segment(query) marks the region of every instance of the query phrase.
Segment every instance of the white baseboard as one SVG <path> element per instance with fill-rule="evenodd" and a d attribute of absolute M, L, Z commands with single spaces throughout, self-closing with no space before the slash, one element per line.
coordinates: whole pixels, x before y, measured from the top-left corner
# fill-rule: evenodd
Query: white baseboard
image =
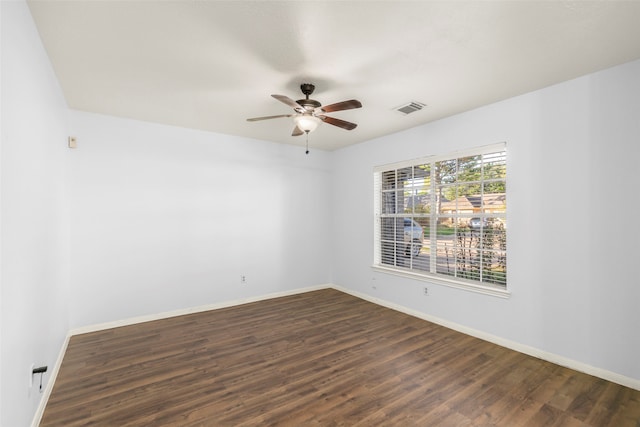
<path fill-rule="evenodd" d="M 617 373 L 593 366 L 562 356 L 532 347 L 481 331 L 461 325 L 415 310 L 378 298 L 346 288 L 332 284 L 331 288 L 338 290 L 379 305 L 425 320 L 492 343 L 562 366 L 619 384 L 640 391 L 640 380 L 628 377 Z"/>
<path fill-rule="evenodd" d="M 217 303 L 153 314 L 97 324 L 89 325 L 73 329 L 69 332 L 71 336 L 124 326 L 185 315 L 224 308 L 265 300 L 293 295 L 322 289 L 331 288 L 332 284 L 324 284 L 273 293 Z"/>
<path fill-rule="evenodd" d="M 47 383 L 41 399 L 34 415 L 32 422 L 31 427 L 38 427 L 42 418 L 46 405 L 50 396 L 67 348 L 71 334 L 67 334 L 60 350 L 56 361 L 53 367 L 50 375 L 50 379 Z"/>

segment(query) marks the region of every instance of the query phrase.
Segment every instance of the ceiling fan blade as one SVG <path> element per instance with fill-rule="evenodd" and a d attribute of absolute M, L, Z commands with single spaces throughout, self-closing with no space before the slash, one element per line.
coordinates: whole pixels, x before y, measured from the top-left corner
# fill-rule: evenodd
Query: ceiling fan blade
<path fill-rule="evenodd" d="M 291 114 L 287 114 L 289 115 L 280 115 L 268 116 L 251 118 L 245 119 L 248 121 L 257 121 L 270 119 L 286 117 L 290 117 L 294 116 Z"/>
<path fill-rule="evenodd" d="M 286 96 L 282 95 L 273 94 L 271 96 L 283 103 L 291 107 L 295 110 L 299 112 L 304 112 L 304 107 L 297 103 L 297 102 Z"/>
<path fill-rule="evenodd" d="M 345 110 L 360 108 L 363 106 L 358 100 L 353 99 L 336 103 L 321 107 L 322 112 L 331 112 Z"/>
<path fill-rule="evenodd" d="M 295 126 L 293 131 L 291 135 L 292 136 L 299 136 L 304 134 L 304 132 L 297 126 Z"/>
<path fill-rule="evenodd" d="M 347 130 L 352 130 L 356 128 L 358 124 L 327 116 L 321 115 L 317 117 L 321 118 L 324 122 L 325 122 L 330 124 L 341 128 Z"/>

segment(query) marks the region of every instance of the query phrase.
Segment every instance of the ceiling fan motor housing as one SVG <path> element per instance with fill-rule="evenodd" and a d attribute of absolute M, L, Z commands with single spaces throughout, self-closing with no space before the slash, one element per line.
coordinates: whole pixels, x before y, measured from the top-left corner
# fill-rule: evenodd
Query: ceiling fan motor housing
<path fill-rule="evenodd" d="M 315 100 L 306 98 L 308 99 L 303 99 L 295 101 L 302 106 L 307 110 L 313 110 L 313 109 L 321 107 L 321 103 Z"/>
<path fill-rule="evenodd" d="M 314 92 L 315 88 L 314 84 L 307 83 L 303 83 L 300 87 L 301 91 L 306 97 L 306 99 L 297 100 L 296 102 L 307 110 L 312 110 L 321 107 L 321 103 L 308 97 Z"/>

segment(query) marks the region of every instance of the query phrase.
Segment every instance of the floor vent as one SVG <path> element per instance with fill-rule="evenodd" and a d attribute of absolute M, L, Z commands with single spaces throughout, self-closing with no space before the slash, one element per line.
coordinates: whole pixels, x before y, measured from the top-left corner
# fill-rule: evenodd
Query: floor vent
<path fill-rule="evenodd" d="M 409 103 L 396 108 L 394 109 L 397 111 L 406 115 L 413 113 L 420 110 L 426 106 L 426 104 L 419 102 L 413 101 Z"/>

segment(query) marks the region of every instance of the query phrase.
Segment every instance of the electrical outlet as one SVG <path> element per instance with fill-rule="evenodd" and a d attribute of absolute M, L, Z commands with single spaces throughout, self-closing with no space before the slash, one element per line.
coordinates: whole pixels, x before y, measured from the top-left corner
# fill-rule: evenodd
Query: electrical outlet
<path fill-rule="evenodd" d="M 246 277 L 245 275 L 241 275 L 240 278 L 240 283 L 242 284 L 246 284 Z"/>
<path fill-rule="evenodd" d="M 429 292 L 428 287 L 424 287 L 423 292 L 424 290 L 424 295 L 427 296 L 429 295 Z"/>

